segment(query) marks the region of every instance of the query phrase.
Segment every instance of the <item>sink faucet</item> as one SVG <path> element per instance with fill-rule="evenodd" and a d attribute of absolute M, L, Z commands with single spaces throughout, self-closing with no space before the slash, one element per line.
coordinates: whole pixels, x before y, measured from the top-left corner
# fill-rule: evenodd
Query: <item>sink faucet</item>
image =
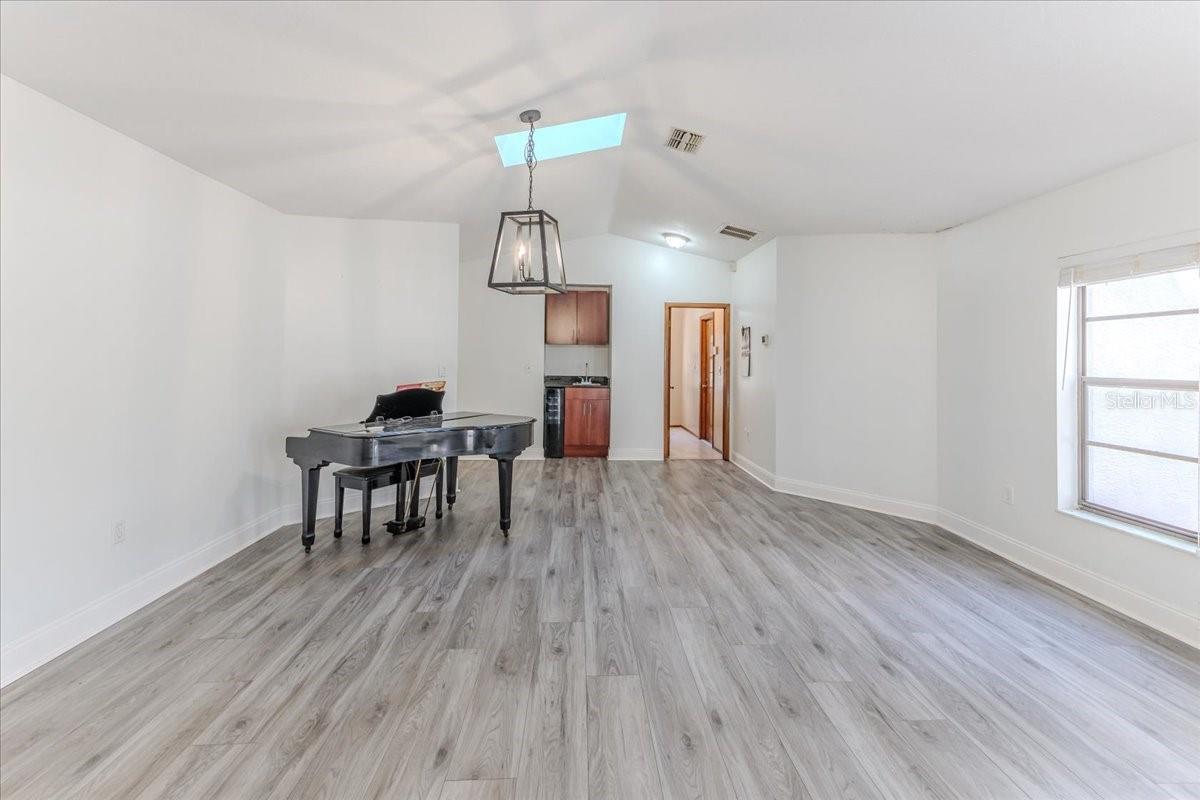
<path fill-rule="evenodd" d="M 584 382 L 590 382 L 590 378 L 589 371 L 590 366 L 589 362 L 585 362 L 585 367 Z"/>

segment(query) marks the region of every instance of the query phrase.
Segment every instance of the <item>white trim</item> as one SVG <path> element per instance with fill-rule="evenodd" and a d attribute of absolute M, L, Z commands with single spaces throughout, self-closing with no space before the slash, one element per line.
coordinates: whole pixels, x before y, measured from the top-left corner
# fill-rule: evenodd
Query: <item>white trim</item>
<path fill-rule="evenodd" d="M 863 509 L 936 525 L 939 509 L 933 505 L 877 495 L 857 490 L 836 487 L 777 476 L 739 453 L 734 453 L 732 460 L 734 464 L 773 491 Z"/>
<path fill-rule="evenodd" d="M 771 490 L 855 507 L 934 524 L 1038 575 L 1194 647 L 1200 647 L 1200 608 L 1193 612 L 1167 605 L 1132 588 L 1026 544 L 1013 537 L 982 525 L 938 506 L 884 497 L 863 492 L 779 477 L 735 451 L 731 462 Z M 1101 521 L 1083 513 L 1061 511 L 1111 527 L 1121 527 L 1109 521 Z M 1197 550 L 1183 542 L 1169 542 L 1173 548 L 1196 555 Z"/>
<path fill-rule="evenodd" d="M 1200 616 L 1169 606 L 1115 581 L 1075 565 L 944 508 L 780 477 L 735 451 L 731 462 L 771 490 L 935 524 L 1035 573 L 1192 646 L 1200 648 Z M 300 504 L 294 503 L 280 507 L 168 563 L 73 612 L 47 624 L 0 650 L 0 686 L 7 685 L 216 565 L 280 527 L 299 522 Z M 661 451 L 650 449 L 611 450 L 609 460 L 661 460 Z M 319 519 L 332 516 L 333 498 L 322 498 L 318 504 Z M 388 492 L 372 507 L 385 507 L 395 502 Z M 348 496 L 345 511 L 358 510 L 358 503 Z M 540 451 L 526 460 L 540 460 Z"/>
<path fill-rule="evenodd" d="M 922 522 L 936 524 L 938 517 L 938 508 L 932 505 L 882 496 L 856 490 L 835 487 L 787 478 L 775 477 L 776 490 L 785 493 L 863 509 Z"/>
<path fill-rule="evenodd" d="M 6 685 L 49 661 L 223 561 L 287 523 L 281 521 L 281 509 L 276 509 L 167 563 L 75 611 L 49 623 L 10 644 L 0 652 L 0 685 Z M 299 517 L 298 505 L 294 516 Z"/>
<path fill-rule="evenodd" d="M 732 463 L 740 468 L 752 477 L 757 480 L 769 489 L 775 492 L 775 475 L 747 457 L 735 451 L 731 457 Z"/>
<path fill-rule="evenodd" d="M 1104 515 L 1080 508 L 1058 508 L 1058 513 L 1125 533 L 1193 555 L 1197 553 L 1197 545 L 1178 536 L 1158 531 L 1148 527 L 1127 522 L 1112 516 Z"/>
<path fill-rule="evenodd" d="M 202 546 L 171 561 L 64 616 L 50 622 L 11 643 L 0 652 L 0 686 L 5 686 L 142 608 L 281 527 L 298 524 L 300 520 L 300 503 L 291 503 L 273 510 Z M 373 494 L 372 508 L 389 508 L 395 503 L 394 491 L 380 491 Z M 334 501 L 332 497 L 319 498 L 317 513 L 319 520 L 333 517 Z M 347 514 L 361 512 L 361 494 L 348 491 L 344 509 Z"/>
<path fill-rule="evenodd" d="M 609 449 L 608 460 L 613 461 L 663 461 L 663 454 L 661 449 L 616 448 L 618 449 Z"/>
<path fill-rule="evenodd" d="M 1200 618 L 1186 610 L 1167 605 L 1130 587 L 1081 567 L 943 508 L 938 515 L 939 526 L 1047 579 L 1194 647 L 1200 647 Z"/>

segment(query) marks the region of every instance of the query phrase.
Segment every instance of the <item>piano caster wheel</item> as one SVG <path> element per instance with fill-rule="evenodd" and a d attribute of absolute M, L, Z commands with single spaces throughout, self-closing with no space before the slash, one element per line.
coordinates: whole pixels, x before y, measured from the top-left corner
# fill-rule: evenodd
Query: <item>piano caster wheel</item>
<path fill-rule="evenodd" d="M 442 519 L 443 517 L 443 513 L 441 512 L 436 512 L 435 517 L 435 519 Z"/>
<path fill-rule="evenodd" d="M 361 539 L 361 543 L 364 545 L 370 544 L 371 540 L 370 536 L 366 536 Z"/>
<path fill-rule="evenodd" d="M 311 553 L 311 545 L 305 545 L 305 553 L 307 554 Z"/>
<path fill-rule="evenodd" d="M 342 536 L 342 531 L 340 530 L 335 529 L 333 532 L 333 537 L 336 539 L 340 539 Z"/>

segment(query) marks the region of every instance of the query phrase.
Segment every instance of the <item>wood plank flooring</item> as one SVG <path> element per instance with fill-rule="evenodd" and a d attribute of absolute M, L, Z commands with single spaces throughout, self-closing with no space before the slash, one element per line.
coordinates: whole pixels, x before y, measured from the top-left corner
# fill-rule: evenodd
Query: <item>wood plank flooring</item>
<path fill-rule="evenodd" d="M 931 526 L 768 491 L 726 462 L 614 462 L 578 460 L 517 462 L 512 540 L 496 531 L 496 477 L 491 463 L 464 462 L 456 510 L 417 534 L 394 537 L 379 529 L 365 548 L 352 536 L 335 541 L 323 520 L 312 555 L 304 556 L 295 526 L 282 529 L 0 692 L 0 795 L 7 798 L 420 798 L 427 800 L 766 798 L 1200 799 L 1200 653 L 1074 595 Z"/>

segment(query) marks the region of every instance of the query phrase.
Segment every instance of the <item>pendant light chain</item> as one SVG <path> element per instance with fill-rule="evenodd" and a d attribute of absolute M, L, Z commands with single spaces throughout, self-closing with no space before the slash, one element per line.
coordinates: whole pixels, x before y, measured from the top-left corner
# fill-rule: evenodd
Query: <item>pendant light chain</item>
<path fill-rule="evenodd" d="M 525 150 L 525 159 L 529 173 L 528 194 L 528 206 L 527 210 L 533 210 L 532 196 L 533 194 L 533 174 L 537 164 L 534 148 L 534 123 L 531 121 L 529 125 L 529 135 Z"/>

